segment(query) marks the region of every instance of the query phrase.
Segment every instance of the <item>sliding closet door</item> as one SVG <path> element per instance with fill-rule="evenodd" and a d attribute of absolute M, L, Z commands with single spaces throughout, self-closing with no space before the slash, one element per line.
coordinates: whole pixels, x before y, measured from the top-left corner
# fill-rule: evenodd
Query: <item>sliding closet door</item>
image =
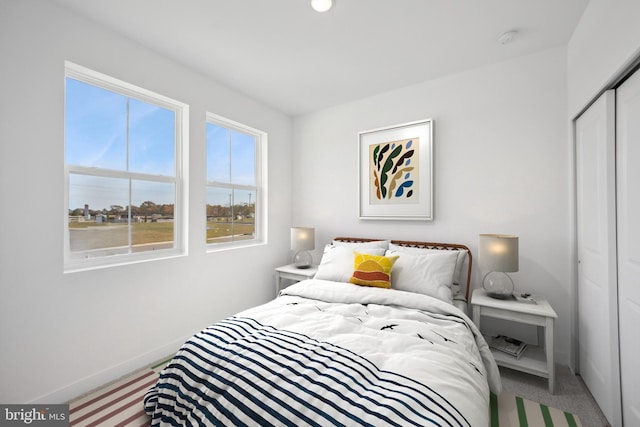
<path fill-rule="evenodd" d="M 615 426 L 621 425 L 619 362 L 618 353 L 616 254 L 615 167 L 615 95 L 613 91 L 607 91 L 594 104 L 575 121 L 577 210 L 578 294 L 579 373 L 609 421 Z"/>
<path fill-rule="evenodd" d="M 617 170 L 618 204 L 618 256 L 620 355 L 622 374 L 621 382 L 622 386 L 623 420 L 625 426 L 640 426 L 640 365 L 637 358 L 640 353 L 640 71 L 636 73 L 617 89 Z"/>

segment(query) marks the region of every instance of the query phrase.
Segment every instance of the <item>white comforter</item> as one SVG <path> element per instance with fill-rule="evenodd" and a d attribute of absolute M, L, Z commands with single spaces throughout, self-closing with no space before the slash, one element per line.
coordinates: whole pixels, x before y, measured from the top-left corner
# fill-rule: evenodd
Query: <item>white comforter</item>
<path fill-rule="evenodd" d="M 204 330 L 185 344 L 145 398 L 145 409 L 153 418 L 152 424 L 287 425 L 345 425 L 366 424 L 487 426 L 489 422 L 489 390 L 499 393 L 501 387 L 498 369 L 487 345 L 477 329 L 465 314 L 451 305 L 430 297 L 401 291 L 362 287 L 349 284 L 316 280 L 306 280 L 282 290 L 280 297 L 268 303 L 248 310 Z"/>

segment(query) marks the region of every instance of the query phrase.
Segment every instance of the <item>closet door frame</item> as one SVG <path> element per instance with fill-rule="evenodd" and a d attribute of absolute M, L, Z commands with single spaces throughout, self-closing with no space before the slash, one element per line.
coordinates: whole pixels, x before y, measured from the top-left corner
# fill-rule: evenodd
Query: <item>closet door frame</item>
<path fill-rule="evenodd" d="M 618 310 L 616 248 L 615 116 L 615 90 L 605 92 L 585 111 L 574 121 L 576 184 L 576 211 L 577 271 L 578 284 L 577 295 L 577 369 L 604 413 L 613 426 L 621 426 L 620 372 L 618 330 Z"/>

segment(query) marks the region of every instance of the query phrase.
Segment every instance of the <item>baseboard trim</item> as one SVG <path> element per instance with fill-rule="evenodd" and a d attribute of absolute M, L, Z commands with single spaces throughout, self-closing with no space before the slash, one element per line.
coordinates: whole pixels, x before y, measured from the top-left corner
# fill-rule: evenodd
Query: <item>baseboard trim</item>
<path fill-rule="evenodd" d="M 176 352 L 189 337 L 186 337 L 167 344 L 123 362 L 85 377 L 51 392 L 38 397 L 26 403 L 29 404 L 46 404 L 67 403 L 89 393 L 103 387 L 108 384 L 128 376 L 135 372 L 148 367 L 161 360 L 165 359 Z"/>

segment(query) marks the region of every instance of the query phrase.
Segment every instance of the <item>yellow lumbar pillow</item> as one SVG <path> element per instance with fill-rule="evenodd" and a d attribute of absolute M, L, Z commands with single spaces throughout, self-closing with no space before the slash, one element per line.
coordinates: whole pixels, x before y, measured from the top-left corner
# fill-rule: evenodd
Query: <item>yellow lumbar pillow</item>
<path fill-rule="evenodd" d="M 391 288 L 390 278 L 393 265 L 400 256 L 382 256 L 366 254 L 362 254 L 354 251 L 354 273 L 348 282 L 359 285 L 386 288 Z"/>

